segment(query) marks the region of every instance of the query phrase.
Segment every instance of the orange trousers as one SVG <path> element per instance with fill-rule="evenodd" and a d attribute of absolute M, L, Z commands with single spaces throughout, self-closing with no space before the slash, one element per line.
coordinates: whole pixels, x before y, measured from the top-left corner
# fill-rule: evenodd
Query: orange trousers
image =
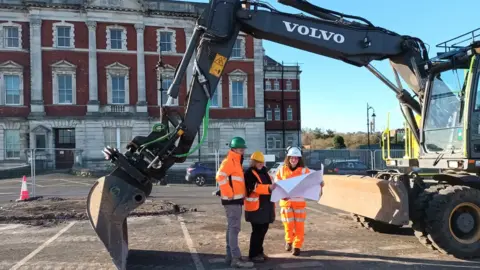
<path fill-rule="evenodd" d="M 282 223 L 283 223 L 285 232 L 285 239 L 286 243 L 291 243 L 294 248 L 302 248 L 304 241 L 304 223 L 306 216 L 306 210 L 304 207 L 300 208 L 286 207 L 281 207 L 280 211 Z"/>

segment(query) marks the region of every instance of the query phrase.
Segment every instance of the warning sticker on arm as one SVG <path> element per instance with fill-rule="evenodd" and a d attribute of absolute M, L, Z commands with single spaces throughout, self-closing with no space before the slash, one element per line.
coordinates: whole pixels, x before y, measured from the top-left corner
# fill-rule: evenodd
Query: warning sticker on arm
<path fill-rule="evenodd" d="M 227 58 L 217 53 L 213 62 L 210 68 L 209 73 L 217 77 L 220 77 L 220 75 L 222 72 L 227 61 Z"/>

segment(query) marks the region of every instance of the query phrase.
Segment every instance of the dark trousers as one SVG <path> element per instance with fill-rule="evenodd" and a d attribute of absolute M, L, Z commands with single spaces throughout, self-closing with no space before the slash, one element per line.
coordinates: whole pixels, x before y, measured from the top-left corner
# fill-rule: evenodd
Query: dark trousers
<path fill-rule="evenodd" d="M 251 222 L 252 230 L 250 240 L 249 257 L 252 258 L 259 255 L 262 255 L 264 251 L 263 248 L 263 244 L 265 237 L 266 234 L 269 228 L 269 223 L 262 224 L 252 223 Z"/>

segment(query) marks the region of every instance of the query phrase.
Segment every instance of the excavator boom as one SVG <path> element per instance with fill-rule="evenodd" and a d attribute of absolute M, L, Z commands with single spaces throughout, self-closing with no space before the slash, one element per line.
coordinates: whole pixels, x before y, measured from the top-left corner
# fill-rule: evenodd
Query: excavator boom
<path fill-rule="evenodd" d="M 318 7 L 302 0 L 280 0 L 282 4 L 288 5 L 303 11 L 310 15 L 298 15 L 281 12 L 262 2 L 231 0 L 211 0 L 198 21 L 184 56 L 178 68 L 173 82 L 168 91 L 169 100 L 165 106 L 161 108 L 161 123 L 154 126 L 149 136 L 137 136 L 126 146 L 127 150 L 124 154 L 117 149 L 108 147 L 104 149 L 105 158 L 118 166 L 112 173 L 99 179 L 89 192 L 87 212 L 92 226 L 108 250 L 118 268 L 125 269 L 128 252 L 128 236 L 126 219 L 129 212 L 143 203 L 152 190 L 152 182 L 163 178 L 170 167 L 176 163 L 182 163 L 190 153 L 196 151 L 190 149 L 197 134 L 197 129 L 208 114 L 210 100 L 223 73 L 240 31 L 255 38 L 268 40 L 342 61 L 358 67 L 365 67 L 386 84 L 395 94 L 406 113 L 407 119 L 415 138 L 419 139 L 419 130 L 412 114 L 421 112 L 427 74 L 424 68 L 418 68 L 428 62 L 427 52 L 424 44 L 419 38 L 401 35 L 374 25 L 364 18 L 343 14 Z M 189 88 L 185 113 L 182 117 L 169 108 L 170 101 L 178 96 L 180 85 L 192 56 L 194 59 L 193 79 Z M 389 59 L 396 73 L 402 77 L 419 99 L 414 99 L 408 91 L 391 82 L 371 65 L 372 61 Z M 374 187 L 398 196 L 391 199 L 390 208 L 387 212 L 404 207 L 397 200 L 404 200 L 406 195 L 402 186 L 397 184 L 379 185 L 377 179 L 361 186 L 366 195 Z M 327 194 L 325 203 L 334 206 L 338 201 Z M 174 126 L 174 130 L 169 130 L 169 123 Z M 207 136 L 207 128 L 202 135 Z M 398 222 L 404 223 L 401 217 Z"/>

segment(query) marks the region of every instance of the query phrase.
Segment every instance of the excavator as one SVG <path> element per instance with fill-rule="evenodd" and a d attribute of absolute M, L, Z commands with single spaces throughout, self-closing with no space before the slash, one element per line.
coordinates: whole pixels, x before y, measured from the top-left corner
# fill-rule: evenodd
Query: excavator
<path fill-rule="evenodd" d="M 87 214 L 92 227 L 105 246 L 118 269 L 125 269 L 128 253 L 127 215 L 142 204 L 152 191 L 152 183 L 161 179 L 174 164 L 185 162 L 187 156 L 197 150 L 192 146 L 202 121 L 204 131 L 199 146 L 207 135 L 210 100 L 222 75 L 240 31 L 259 39 L 267 40 L 341 61 L 357 67 L 364 67 L 393 91 L 417 148 L 417 154 L 400 159 L 389 159 L 390 165 L 438 169 L 442 171 L 428 180 L 393 171 L 380 171 L 372 176 L 324 176 L 325 189 L 318 203 L 353 214 L 359 222 L 376 231 L 386 231 L 411 225 L 421 243 L 438 251 L 460 258 L 472 258 L 480 255 L 480 179 L 478 175 L 480 164 L 480 109 L 477 90 L 479 66 L 480 42 L 472 42 L 465 46 L 457 46 L 429 60 L 425 43 L 419 38 L 399 34 L 375 25 L 365 18 L 344 14 L 314 5 L 304 0 L 277 0 L 282 4 L 303 11 L 297 15 L 281 12 L 265 2 L 249 0 L 210 0 L 199 17 L 185 53 L 175 73 L 174 81 L 168 90 L 168 104 L 162 107 L 160 120 L 147 136 L 134 137 L 123 151 L 110 147 L 103 149 L 105 158 L 117 166 L 110 174 L 98 179 L 92 187 L 87 198 Z M 193 55 L 193 77 L 188 89 L 186 110 L 183 115 L 174 112 L 168 105 L 178 96 L 181 82 Z M 371 62 L 388 59 L 396 78 L 394 83 L 373 67 Z M 411 91 L 404 89 L 401 78 Z M 318 101 L 322 102 L 320 93 Z"/>

